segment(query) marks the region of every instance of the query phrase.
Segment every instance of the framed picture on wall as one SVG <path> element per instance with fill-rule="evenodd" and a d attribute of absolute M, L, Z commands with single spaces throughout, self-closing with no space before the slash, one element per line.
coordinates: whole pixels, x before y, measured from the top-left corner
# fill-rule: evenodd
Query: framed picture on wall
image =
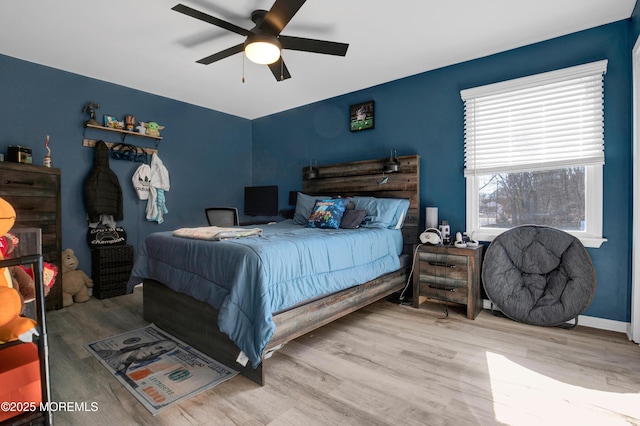
<path fill-rule="evenodd" d="M 363 103 L 351 105 L 350 110 L 350 130 L 351 132 L 363 130 L 370 129 L 374 128 L 374 101 L 369 101 Z"/>

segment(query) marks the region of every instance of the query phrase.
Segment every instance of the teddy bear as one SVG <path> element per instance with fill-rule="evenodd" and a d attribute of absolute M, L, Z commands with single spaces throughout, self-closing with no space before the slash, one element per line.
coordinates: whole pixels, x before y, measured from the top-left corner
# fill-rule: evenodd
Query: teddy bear
<path fill-rule="evenodd" d="M 12 287 L 16 289 L 20 293 L 23 304 L 32 301 L 35 297 L 35 284 L 33 280 L 25 270 L 20 266 L 9 266 L 7 269 L 12 281 Z M 11 255 L 18 243 L 18 240 L 16 236 L 10 233 L 0 236 L 0 256 L 4 259 L 9 259 Z"/>
<path fill-rule="evenodd" d="M 19 292 L 15 287 L 8 268 L 2 267 L 0 270 L 0 343 L 18 340 L 26 342 L 32 341 L 34 335 L 38 334 L 36 329 L 37 323 L 29 318 L 21 317 L 20 314 L 23 308 L 23 302 Z M 16 214 L 12 206 L 5 200 L 0 197 L 0 235 L 3 235 L 10 230 L 15 222 Z M 4 259 L 2 253 L 0 253 L 0 260 Z"/>
<path fill-rule="evenodd" d="M 13 286 L 21 295 L 23 303 L 27 303 L 34 300 L 36 291 L 35 286 L 33 268 L 20 265 L 7 267 L 12 279 Z M 0 237 L 0 256 L 5 259 L 11 258 L 14 251 L 19 245 L 19 239 L 12 233 L 6 233 Z M 43 262 L 43 282 L 44 298 L 48 295 L 52 286 L 55 282 L 55 278 L 57 274 L 57 267 L 47 262 Z"/>
<path fill-rule="evenodd" d="M 19 292 L 22 298 L 24 304 L 32 301 L 35 299 L 36 293 L 35 285 L 34 281 L 28 273 L 20 266 L 9 266 L 8 269 L 11 276 L 14 288 Z"/>
<path fill-rule="evenodd" d="M 63 307 L 71 306 L 74 302 L 81 303 L 86 302 L 90 299 L 88 288 L 93 287 L 93 280 L 88 277 L 86 273 L 78 269 L 78 260 L 72 249 L 65 249 L 62 253 L 62 280 L 63 302 Z"/>

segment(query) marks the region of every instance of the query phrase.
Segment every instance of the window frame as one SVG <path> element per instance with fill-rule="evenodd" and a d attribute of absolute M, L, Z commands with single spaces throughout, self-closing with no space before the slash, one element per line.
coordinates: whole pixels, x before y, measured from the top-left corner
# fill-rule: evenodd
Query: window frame
<path fill-rule="evenodd" d="M 585 247 L 597 248 L 607 241 L 602 235 L 603 219 L 603 164 L 583 164 L 585 171 L 585 220 L 587 228 L 583 231 L 565 230 L 570 234 L 578 237 Z M 461 91 L 461 96 L 464 101 L 510 90 L 517 90 L 521 87 L 533 87 L 545 85 L 550 79 L 565 80 L 572 78 L 576 74 L 592 72 L 594 75 L 599 68 L 602 74 L 606 73 L 606 60 L 517 79 L 469 89 Z M 474 240 L 490 242 L 496 237 L 510 228 L 480 227 L 479 222 L 479 175 L 472 173 L 466 173 L 466 226 L 467 232 Z M 491 173 L 510 173 L 515 171 L 505 170 Z M 604 89 L 602 90 L 602 98 L 604 103 Z M 530 170 L 536 170 L 533 166 Z"/>
<path fill-rule="evenodd" d="M 602 211 L 603 203 L 602 166 L 585 166 L 585 212 L 587 227 L 585 231 L 566 230 L 566 232 L 579 238 L 585 247 L 596 248 L 600 247 L 607 239 L 602 237 Z M 490 242 L 496 237 L 511 228 L 481 227 L 479 223 L 479 176 L 467 176 L 466 181 L 466 227 L 468 235 L 472 235 L 474 240 Z"/>

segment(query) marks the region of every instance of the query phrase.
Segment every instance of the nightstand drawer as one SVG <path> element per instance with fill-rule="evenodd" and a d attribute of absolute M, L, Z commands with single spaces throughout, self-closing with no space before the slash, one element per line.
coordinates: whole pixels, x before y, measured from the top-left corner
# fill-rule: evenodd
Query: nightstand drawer
<path fill-rule="evenodd" d="M 468 295 L 467 282 L 463 282 L 454 280 L 448 280 L 440 279 L 437 277 L 420 275 L 420 285 L 419 294 L 428 298 L 464 304 L 468 304 Z"/>
<path fill-rule="evenodd" d="M 429 275 L 437 277 L 443 277 L 455 280 L 459 280 L 466 283 L 468 279 L 468 256 L 451 255 L 445 252 L 441 253 L 433 252 L 419 252 L 420 274 L 425 276 Z"/>

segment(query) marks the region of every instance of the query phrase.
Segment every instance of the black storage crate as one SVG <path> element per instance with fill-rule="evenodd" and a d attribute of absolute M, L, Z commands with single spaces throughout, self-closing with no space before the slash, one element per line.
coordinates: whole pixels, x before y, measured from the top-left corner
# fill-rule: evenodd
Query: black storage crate
<path fill-rule="evenodd" d="M 126 285 L 130 277 L 133 264 L 134 253 L 132 245 L 117 245 L 119 246 L 97 247 L 92 249 L 92 278 L 94 282 L 93 295 L 98 298 L 103 299 L 126 294 Z"/>

